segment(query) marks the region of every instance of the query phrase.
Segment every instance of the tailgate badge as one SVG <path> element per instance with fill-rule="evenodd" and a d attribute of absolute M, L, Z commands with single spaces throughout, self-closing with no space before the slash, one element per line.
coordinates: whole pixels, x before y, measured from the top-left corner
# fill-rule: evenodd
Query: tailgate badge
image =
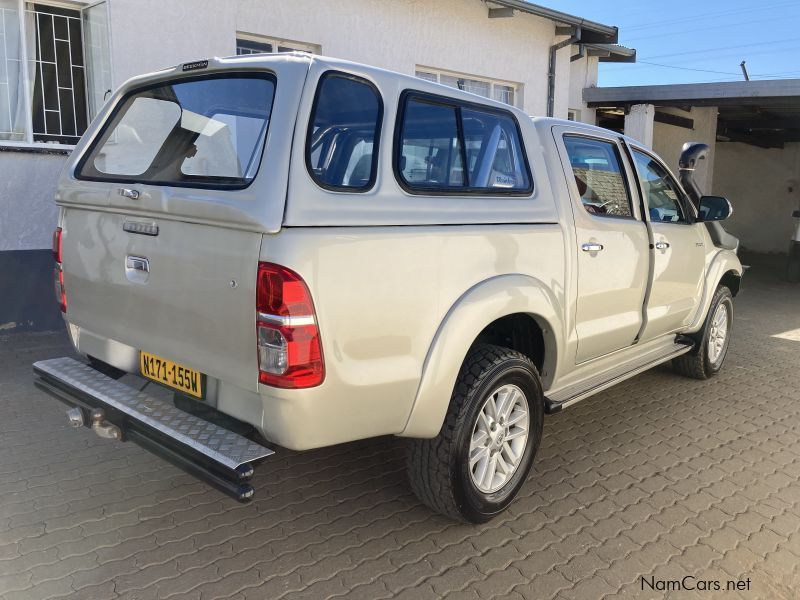
<path fill-rule="evenodd" d="M 125 221 L 123 224 L 123 230 L 130 233 L 152 236 L 158 236 L 159 232 L 159 228 L 157 224 L 153 223 L 147 223 L 131 221 Z"/>
<path fill-rule="evenodd" d="M 200 69 L 204 69 L 208 67 L 209 61 L 207 60 L 199 60 L 197 61 L 190 62 L 182 64 L 182 70 L 183 72 L 196 70 Z"/>

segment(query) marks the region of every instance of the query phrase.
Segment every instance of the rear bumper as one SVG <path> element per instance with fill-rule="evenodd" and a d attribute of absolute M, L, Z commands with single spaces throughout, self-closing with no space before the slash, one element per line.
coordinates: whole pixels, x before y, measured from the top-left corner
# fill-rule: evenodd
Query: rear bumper
<path fill-rule="evenodd" d="M 68 416 L 72 425 L 89 427 L 102 437 L 132 441 L 240 501 L 250 500 L 255 490 L 248 482 L 253 474 L 255 464 L 275 452 L 237 433 L 188 413 L 179 410 L 172 404 L 148 395 L 100 373 L 87 365 L 72 358 L 65 357 L 37 362 L 32 366 L 36 376 L 35 385 L 69 406 Z"/>

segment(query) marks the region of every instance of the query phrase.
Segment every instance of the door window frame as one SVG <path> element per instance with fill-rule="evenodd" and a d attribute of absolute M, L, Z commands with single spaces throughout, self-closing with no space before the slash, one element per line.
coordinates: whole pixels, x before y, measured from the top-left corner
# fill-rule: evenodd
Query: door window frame
<path fill-rule="evenodd" d="M 570 196 L 573 202 L 577 203 L 585 216 L 605 222 L 609 222 L 612 220 L 644 223 L 645 219 L 641 205 L 635 202 L 634 189 L 639 193 L 638 187 L 634 188 L 630 178 L 636 177 L 638 186 L 638 174 L 633 170 L 623 138 L 612 134 L 607 135 L 594 131 L 588 131 L 561 125 L 556 133 L 563 153 L 562 157 L 568 162 L 565 166 L 569 168 L 569 174 L 573 176 L 568 178 L 567 182 Z M 564 136 L 572 136 L 609 143 L 614 145 L 617 149 L 620 166 L 623 170 L 622 175 L 628 193 L 631 209 L 631 216 L 593 214 L 585 209 L 575 181 L 569 156 L 564 140 Z"/>
<path fill-rule="evenodd" d="M 636 188 L 639 195 L 642 215 L 647 222 L 668 225 L 694 225 L 697 221 L 697 214 L 694 206 L 679 181 L 662 159 L 653 152 L 636 144 L 631 144 L 628 140 L 623 139 L 627 157 L 636 180 Z M 661 167 L 672 181 L 678 192 L 678 204 L 685 217 L 683 221 L 651 221 L 649 211 L 649 204 L 647 196 L 644 191 L 634 155 L 634 150 L 647 156 Z"/>

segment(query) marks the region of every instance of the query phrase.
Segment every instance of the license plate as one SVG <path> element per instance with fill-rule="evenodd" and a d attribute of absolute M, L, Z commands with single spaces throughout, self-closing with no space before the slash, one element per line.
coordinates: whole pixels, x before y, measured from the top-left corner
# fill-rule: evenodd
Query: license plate
<path fill-rule="evenodd" d="M 140 366 L 141 374 L 145 377 L 198 398 L 203 398 L 203 375 L 199 372 L 153 354 L 142 351 L 140 355 Z"/>

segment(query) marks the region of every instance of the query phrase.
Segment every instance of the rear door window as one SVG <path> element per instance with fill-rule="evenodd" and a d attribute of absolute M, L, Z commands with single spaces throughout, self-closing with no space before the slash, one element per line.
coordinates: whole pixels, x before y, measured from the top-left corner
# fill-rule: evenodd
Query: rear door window
<path fill-rule="evenodd" d="M 564 141 L 578 192 L 583 206 L 589 214 L 604 217 L 618 217 L 633 218 L 631 199 L 623 169 L 618 147 L 615 142 L 566 134 Z"/>
<path fill-rule="evenodd" d="M 509 112 L 498 109 L 460 102 L 454 99 L 418 93 L 406 93 L 401 101 L 398 132 L 395 144 L 395 166 L 398 179 L 403 187 L 411 193 L 429 192 L 443 194 L 506 195 L 528 195 L 532 190 L 530 172 L 516 121 Z"/>
<path fill-rule="evenodd" d="M 317 184 L 324 188 L 336 191 L 365 191 L 371 188 L 376 179 L 378 147 L 382 116 L 382 102 L 377 88 L 365 79 L 344 73 L 331 71 L 324 74 L 320 79 L 312 111 L 306 145 L 306 162 L 310 174 Z"/>
<path fill-rule="evenodd" d="M 131 92 L 123 99 L 78 167 L 78 178 L 103 181 L 136 182 L 175 186 L 206 187 L 244 187 L 253 180 L 260 164 L 270 118 L 275 89 L 275 78 L 266 74 L 233 74 L 222 76 L 209 76 L 161 83 Z"/>

